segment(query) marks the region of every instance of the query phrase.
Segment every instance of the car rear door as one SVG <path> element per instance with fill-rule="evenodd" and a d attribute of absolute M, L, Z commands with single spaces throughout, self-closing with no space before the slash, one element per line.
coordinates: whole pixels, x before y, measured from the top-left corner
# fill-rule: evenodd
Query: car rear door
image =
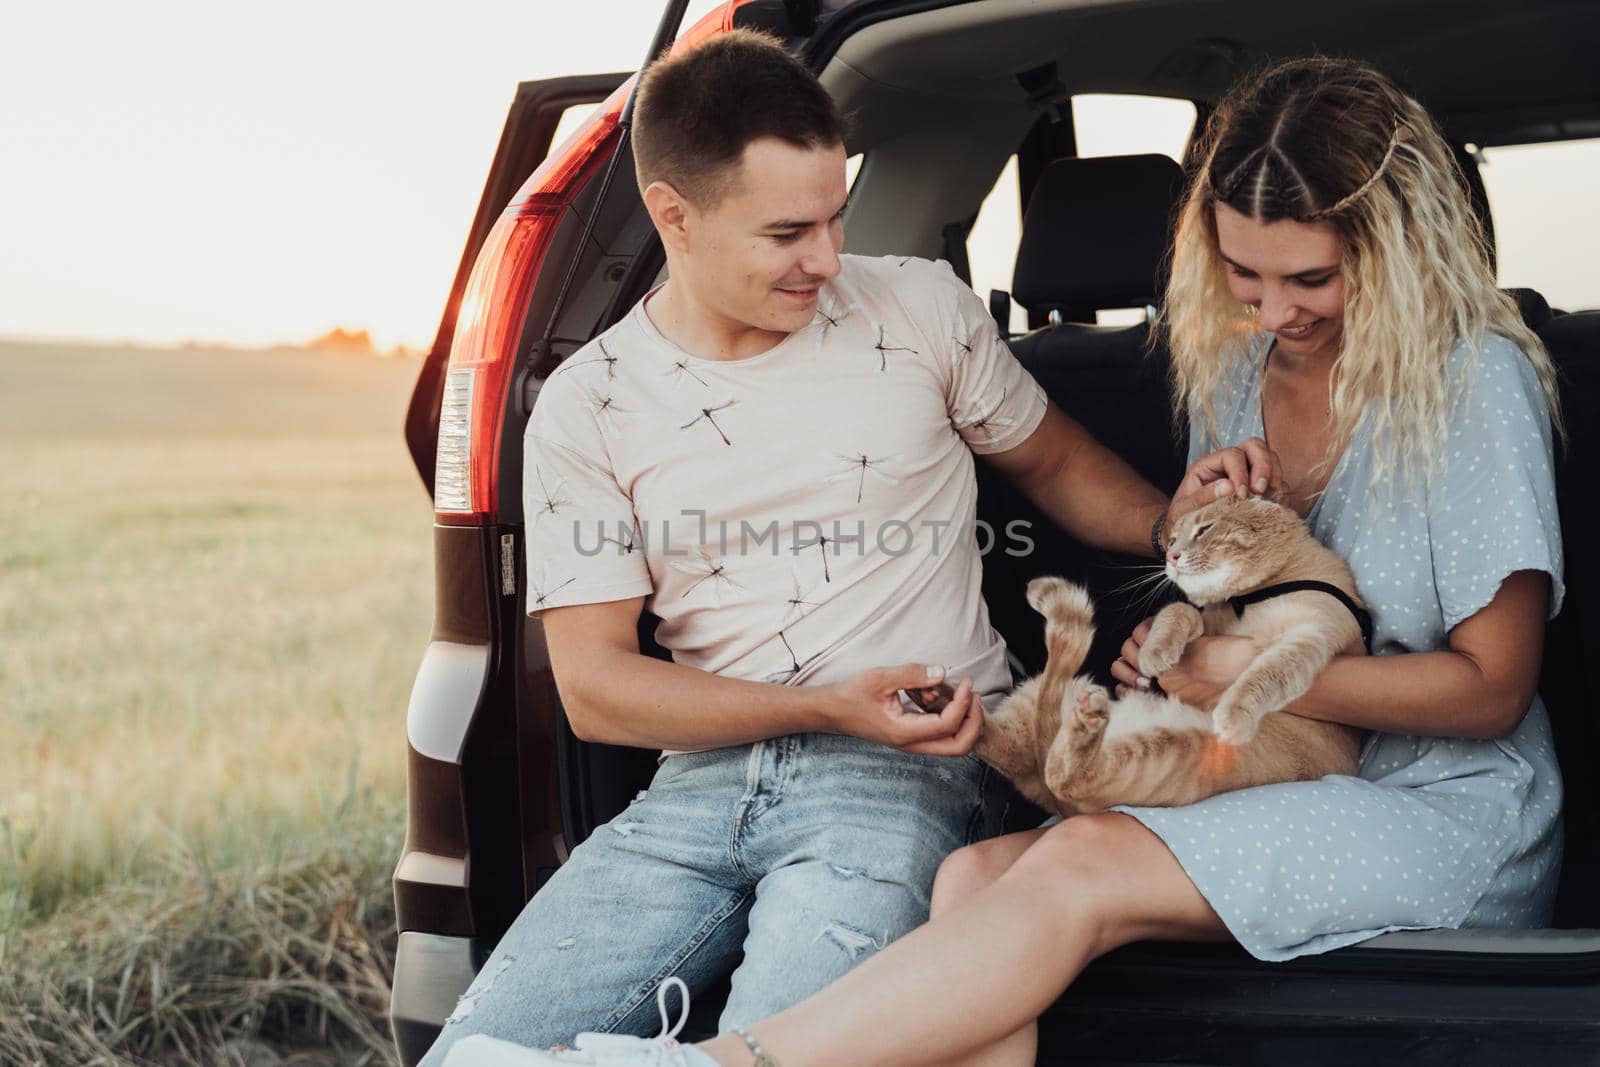
<path fill-rule="evenodd" d="M 508 202 L 548 154 L 559 124 L 570 109 L 596 104 L 611 94 L 631 74 L 610 73 L 529 81 L 518 85 L 451 289 L 438 332 L 417 379 L 405 420 L 405 440 L 423 483 L 433 495 L 438 427 L 445 371 L 449 359 L 459 305 L 473 265 L 488 234 Z"/>

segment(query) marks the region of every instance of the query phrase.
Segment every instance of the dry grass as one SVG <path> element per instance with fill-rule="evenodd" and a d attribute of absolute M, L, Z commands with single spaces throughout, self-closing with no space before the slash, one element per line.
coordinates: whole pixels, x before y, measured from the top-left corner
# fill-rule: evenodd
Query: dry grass
<path fill-rule="evenodd" d="M 402 829 L 405 702 L 431 618 L 431 512 L 399 432 L 416 363 L 289 353 L 178 352 L 9 345 L 0 346 L 0 976 L 0 1062 L 240 1062 L 251 1035 L 270 1032 L 279 1040 L 320 1025 L 331 1042 L 386 1053 L 380 1028 L 393 922 L 387 883 Z M 26 1042 L 63 1040 L 77 1034 L 49 1056 Z"/>
<path fill-rule="evenodd" d="M 16 935 L 8 966 L 0 967 L 0 1064 L 155 1064 L 192 1067 L 393 1063 L 384 1020 L 394 948 L 394 917 L 388 883 L 394 839 L 376 812 L 359 805 L 344 819 L 307 834 L 301 850 L 215 867 L 202 844 L 174 852 L 127 884 L 104 887 L 63 906 L 49 921 L 25 927 Z"/>

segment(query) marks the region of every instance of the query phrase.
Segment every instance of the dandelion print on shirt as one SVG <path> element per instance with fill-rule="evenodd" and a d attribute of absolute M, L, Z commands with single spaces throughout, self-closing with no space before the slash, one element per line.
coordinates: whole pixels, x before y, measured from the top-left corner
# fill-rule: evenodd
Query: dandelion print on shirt
<path fill-rule="evenodd" d="M 690 379 L 704 386 L 709 387 L 709 383 L 701 377 L 690 367 L 688 357 L 673 362 L 671 371 L 665 372 L 673 378 L 674 382 L 680 384 L 686 379 Z"/>
<path fill-rule="evenodd" d="M 553 489 L 548 487 L 542 470 L 536 465 L 534 469 L 534 478 L 539 494 L 534 498 L 539 506 L 533 512 L 533 516 L 536 521 L 548 515 L 552 516 L 561 514 L 563 508 L 571 506 L 573 501 L 564 494 L 567 488 L 565 480 L 557 481 Z"/>
<path fill-rule="evenodd" d="M 803 548 L 807 548 L 813 545 L 818 549 L 822 563 L 823 579 L 825 583 L 831 583 L 832 579 L 828 561 L 828 544 L 837 544 L 837 540 L 819 533 L 816 540 L 809 545 L 797 546 L 797 551 Z"/>
<path fill-rule="evenodd" d="M 1002 390 L 1001 396 L 994 405 L 979 415 L 961 421 L 956 424 L 959 429 L 967 429 L 982 433 L 985 439 L 991 441 L 995 440 L 997 432 L 1012 428 L 1015 424 L 1014 419 L 1002 414 L 1005 409 L 1006 391 Z"/>
<path fill-rule="evenodd" d="M 575 582 L 577 578 L 569 578 L 556 584 L 552 585 L 550 565 L 547 563 L 544 567 L 539 581 L 530 580 L 529 585 L 530 604 L 537 609 L 541 609 L 546 606 L 549 599 L 567 586 Z"/>
<path fill-rule="evenodd" d="M 958 361 L 962 356 L 971 354 L 972 350 L 971 339 L 970 335 L 964 340 L 958 336 L 953 336 L 951 340 L 956 345 L 956 349 L 952 353 L 952 361 Z"/>
<path fill-rule="evenodd" d="M 614 380 L 616 375 L 616 365 L 619 358 L 607 350 L 603 338 L 596 341 L 600 353 L 599 357 L 579 359 L 570 358 L 561 365 L 553 374 L 559 374 L 585 366 L 601 365 L 605 366 L 605 377 L 609 380 Z"/>
<path fill-rule="evenodd" d="M 857 504 L 861 503 L 868 474 L 878 481 L 891 485 L 899 485 L 899 454 L 870 458 L 864 453 L 854 454 L 837 454 L 837 460 L 846 468 L 828 476 L 823 480 L 829 483 L 852 480 L 857 482 L 855 500 Z"/>
<path fill-rule="evenodd" d="M 718 421 L 718 413 L 732 407 L 736 402 L 735 398 L 729 397 L 716 404 L 700 409 L 698 414 L 680 426 L 680 429 L 686 430 L 704 421 L 708 425 L 715 430 L 726 446 L 733 444 Z"/>
<path fill-rule="evenodd" d="M 681 593 L 679 598 L 687 598 L 698 589 L 708 589 L 710 605 L 718 609 L 723 606 L 722 594 L 724 590 L 731 591 L 740 588 L 729 575 L 727 561 L 713 557 L 703 548 L 699 548 L 695 561 L 674 561 L 674 565 L 692 575 L 693 579 Z"/>
<path fill-rule="evenodd" d="M 634 552 L 639 550 L 637 534 L 637 525 L 632 528 L 624 530 L 619 528 L 617 538 L 602 533 L 599 539 L 601 544 L 609 544 L 615 546 L 617 551 L 624 555 L 630 555 Z"/>
<path fill-rule="evenodd" d="M 601 392 L 597 390 L 590 390 L 588 395 L 590 404 L 597 416 L 613 420 L 618 414 L 626 414 L 628 410 L 617 403 L 614 396 L 608 392 Z"/>
<path fill-rule="evenodd" d="M 886 344 L 885 331 L 884 327 L 878 326 L 878 339 L 874 347 L 880 357 L 880 371 L 888 372 L 888 354 L 892 352 L 905 352 L 914 355 L 919 354 L 917 350 L 909 347 Z"/>
<path fill-rule="evenodd" d="M 846 318 L 851 314 L 852 308 L 834 303 L 825 309 L 819 304 L 817 314 L 823 323 L 818 331 L 820 340 L 825 340 L 830 331 L 837 329 Z"/>
<path fill-rule="evenodd" d="M 772 684 L 788 685 L 800 675 L 816 657 L 810 657 L 804 662 L 800 661 L 788 639 L 785 631 L 778 631 L 777 638 L 781 643 L 790 665 L 765 676 L 762 680 Z"/>
<path fill-rule="evenodd" d="M 788 636 L 788 631 L 810 614 L 806 609 L 816 607 L 819 602 L 808 599 L 803 589 L 801 577 L 797 571 L 791 575 L 792 594 L 785 600 L 782 615 L 782 625 L 776 636 L 783 649 L 789 665 L 765 676 L 764 681 L 776 684 L 788 684 L 803 672 L 814 657 L 808 658 L 804 663 L 800 660 Z"/>
<path fill-rule="evenodd" d="M 803 590 L 800 576 L 797 571 L 792 576 L 793 594 L 785 601 L 785 611 L 783 617 L 783 625 L 787 627 L 805 616 L 807 608 L 815 608 L 819 602 L 806 599 L 807 594 Z"/>

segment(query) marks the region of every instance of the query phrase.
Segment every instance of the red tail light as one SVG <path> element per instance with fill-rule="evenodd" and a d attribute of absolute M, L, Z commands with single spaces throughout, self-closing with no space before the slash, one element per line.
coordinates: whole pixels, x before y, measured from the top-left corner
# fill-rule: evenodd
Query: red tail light
<path fill-rule="evenodd" d="M 493 523 L 497 516 L 499 458 L 506 397 L 531 294 L 553 236 L 566 209 L 615 150 L 620 116 L 636 77 L 620 86 L 585 124 L 550 154 L 523 186 L 486 238 L 463 293 L 446 374 L 439 423 L 435 485 L 436 521 L 462 525 Z M 732 29 L 734 11 L 750 0 L 732 0 L 704 16 L 675 42 L 674 51 Z"/>
<path fill-rule="evenodd" d="M 719 34 L 731 31 L 734 27 L 734 17 L 737 10 L 751 0 L 732 0 L 707 13 L 686 31 L 680 35 L 673 45 L 674 52 Z"/>
<path fill-rule="evenodd" d="M 435 486 L 435 506 L 438 522 L 461 524 L 489 523 L 496 519 L 498 461 L 505 400 L 532 288 L 564 211 L 614 149 L 619 118 L 631 82 L 618 89 L 589 120 L 539 166 L 496 222 L 478 255 L 462 297 L 446 375 L 440 416 Z"/>

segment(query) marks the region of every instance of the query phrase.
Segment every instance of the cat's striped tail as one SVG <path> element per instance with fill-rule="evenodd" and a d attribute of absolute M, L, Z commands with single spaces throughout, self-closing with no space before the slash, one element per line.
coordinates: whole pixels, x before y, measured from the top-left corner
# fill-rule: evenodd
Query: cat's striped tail
<path fill-rule="evenodd" d="M 1040 676 L 1040 702 L 1043 707 L 1060 708 L 1069 683 L 1082 667 L 1089 653 L 1095 632 L 1092 601 L 1084 587 L 1050 575 L 1033 579 L 1027 587 L 1027 602 L 1045 618 L 1046 667 Z"/>

